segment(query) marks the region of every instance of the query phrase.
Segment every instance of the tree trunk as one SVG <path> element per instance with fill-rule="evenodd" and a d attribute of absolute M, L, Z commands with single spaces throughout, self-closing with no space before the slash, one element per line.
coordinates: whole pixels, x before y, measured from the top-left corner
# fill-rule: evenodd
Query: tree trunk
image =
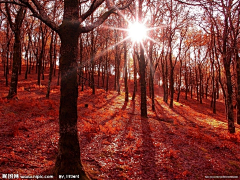
<path fill-rule="evenodd" d="M 13 58 L 12 72 L 11 81 L 9 92 L 7 98 L 10 99 L 14 97 L 17 93 L 18 78 L 19 66 L 21 59 L 21 28 L 23 20 L 25 16 L 25 10 L 22 6 L 19 10 L 15 19 L 15 23 L 12 22 L 9 8 L 7 4 L 6 5 L 5 7 L 8 15 L 8 20 L 11 28 L 14 33 L 14 37 L 15 37 L 14 41 Z"/>
<path fill-rule="evenodd" d="M 125 91 L 125 102 L 128 102 L 129 101 L 128 88 L 128 76 L 127 61 L 127 50 L 126 41 L 124 41 L 124 46 L 123 44 L 124 48 L 124 77 Z"/>
<path fill-rule="evenodd" d="M 229 68 L 225 69 L 225 70 L 227 81 L 227 108 L 228 124 L 228 131 L 231 133 L 235 133 L 234 118 L 233 112 L 232 97 L 232 88 L 231 75 L 230 68 Z"/>
<path fill-rule="evenodd" d="M 59 151 L 55 165 L 54 173 L 58 176 L 59 174 L 64 175 L 71 174 L 80 176 L 80 179 L 84 180 L 88 178 L 85 173 L 82 166 L 80 156 L 80 149 L 78 136 L 77 131 L 77 101 L 78 95 L 77 72 L 78 43 L 79 34 L 78 29 L 79 24 L 74 22 L 78 20 L 79 8 L 79 0 L 64 0 L 64 13 L 62 25 L 60 26 L 59 33 L 61 40 L 61 47 L 60 51 L 61 55 L 60 61 L 61 81 L 61 90 L 59 116 L 59 130 L 60 134 L 59 145 Z"/>
<path fill-rule="evenodd" d="M 115 49 L 115 54 L 116 68 L 116 75 L 115 73 L 116 79 L 116 89 L 119 95 L 120 93 L 120 59 L 118 53 L 119 53 L 118 50 L 118 46 L 116 46 Z"/>
<path fill-rule="evenodd" d="M 21 61 L 21 48 L 20 33 L 20 29 L 18 32 L 14 32 L 15 36 L 14 44 L 13 55 L 13 60 L 12 71 L 11 82 L 9 91 L 8 95 L 8 99 L 10 99 L 14 97 L 17 93 L 18 78 L 19 66 L 19 61 Z"/>
<path fill-rule="evenodd" d="M 150 68 L 150 78 L 149 82 L 150 86 L 149 87 L 150 95 L 152 103 L 152 110 L 155 111 L 155 104 L 154 97 L 155 99 L 154 84 L 154 80 L 155 68 L 153 64 L 153 43 L 154 42 L 150 41 L 149 52 Z"/>
<path fill-rule="evenodd" d="M 9 25 L 7 21 L 7 36 L 6 34 L 7 38 L 7 45 L 6 60 L 6 68 L 5 77 L 6 83 L 6 87 L 8 87 L 8 81 L 9 67 L 9 51 L 10 47 L 8 46 L 10 46 L 10 42 L 11 40 L 9 38 Z"/>
<path fill-rule="evenodd" d="M 142 46 L 142 44 L 140 44 L 140 56 L 139 65 L 140 77 L 141 93 L 141 116 L 143 117 L 147 117 L 147 107 L 146 92 L 146 88 L 145 71 L 146 65 L 145 63 L 144 50 Z"/>
<path fill-rule="evenodd" d="M 50 90 L 51 83 L 52 79 L 53 69 L 53 44 L 54 32 L 52 32 L 52 35 L 51 40 L 49 53 L 50 57 L 50 65 L 49 80 L 47 90 L 46 98 L 49 98 Z"/>
<path fill-rule="evenodd" d="M 200 77 L 199 82 L 199 96 L 200 104 L 202 104 L 202 96 L 203 92 L 202 94 L 203 88 L 202 87 L 202 83 L 203 79 L 202 81 L 203 77 L 202 72 L 200 65 L 198 65 L 199 69 L 199 79 Z"/>
<path fill-rule="evenodd" d="M 209 77 L 207 77 L 205 91 L 205 96 L 207 100 L 208 97 L 208 87 Z"/>
<path fill-rule="evenodd" d="M 107 52 L 105 59 L 105 64 L 106 68 L 105 66 L 106 81 L 106 91 L 110 90 L 109 89 L 109 69 L 108 65 L 109 67 L 108 58 L 108 54 Z"/>
<path fill-rule="evenodd" d="M 170 102 L 169 107 L 172 108 L 173 108 L 173 104 L 174 92 L 174 67 L 171 67 L 170 78 Z"/>
<path fill-rule="evenodd" d="M 137 71 L 136 67 L 137 69 L 136 64 L 136 57 L 133 53 L 133 57 L 134 69 L 134 86 L 132 99 L 134 102 L 135 98 L 137 89 Z"/>
<path fill-rule="evenodd" d="M 179 77 L 178 90 L 177 98 L 177 102 L 179 102 L 180 95 L 181 91 L 181 84 L 182 78 L 181 80 L 182 76 L 182 59 L 180 59 L 180 64 Z"/>
<path fill-rule="evenodd" d="M 188 75 L 187 71 L 188 71 L 186 64 L 186 61 L 185 63 L 185 75 L 184 73 L 185 81 L 185 100 L 187 100 L 188 86 Z"/>
<path fill-rule="evenodd" d="M 238 55 L 238 52 L 235 53 L 237 65 L 237 88 L 238 86 L 237 91 L 237 124 L 240 124 L 240 59 Z"/>
<path fill-rule="evenodd" d="M 29 47 L 28 50 L 26 47 L 26 52 L 25 56 L 26 60 L 26 68 L 25 75 L 25 79 L 27 79 L 28 72 L 29 64 L 29 59 L 28 55 L 29 51 L 28 52 Z"/>
<path fill-rule="evenodd" d="M 95 56 L 95 49 L 94 45 L 95 47 L 94 40 L 94 31 L 91 31 L 91 56 L 90 54 L 91 58 L 91 81 L 88 82 L 91 82 L 92 92 L 92 94 L 95 94 L 95 87 L 94 74 L 94 70 L 95 64 L 94 60 Z M 91 23 L 93 23 L 93 13 L 91 16 Z"/>

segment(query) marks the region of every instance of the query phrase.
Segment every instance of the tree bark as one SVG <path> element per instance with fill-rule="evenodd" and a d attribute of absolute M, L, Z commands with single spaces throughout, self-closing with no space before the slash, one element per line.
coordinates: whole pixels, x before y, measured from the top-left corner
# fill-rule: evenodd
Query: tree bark
<path fill-rule="evenodd" d="M 8 20 L 11 28 L 14 33 L 14 37 L 15 37 L 14 41 L 13 58 L 12 72 L 11 81 L 9 92 L 7 98 L 10 99 L 14 97 L 17 93 L 18 77 L 19 70 L 19 66 L 21 59 L 21 28 L 23 20 L 24 19 L 26 10 L 22 7 L 18 10 L 17 15 L 15 19 L 15 23 L 12 22 L 11 18 L 10 11 L 7 4 L 5 5 L 8 16 Z"/>
<path fill-rule="evenodd" d="M 135 99 L 137 88 L 137 71 L 136 67 L 137 69 L 136 62 L 136 57 L 133 53 L 133 57 L 134 69 L 134 86 L 132 100 L 133 102 Z"/>
<path fill-rule="evenodd" d="M 237 69 L 237 91 L 238 89 L 237 94 L 237 124 L 240 124 L 240 59 L 238 55 L 238 52 L 236 52 L 235 55 L 236 55 Z"/>
<path fill-rule="evenodd" d="M 124 46 L 123 44 L 124 48 L 124 77 L 125 91 L 125 102 L 128 102 L 129 101 L 128 88 L 128 76 L 127 61 L 127 48 L 126 41 L 124 41 Z"/>
<path fill-rule="evenodd" d="M 53 69 L 53 42 L 54 36 L 54 32 L 53 30 L 51 40 L 49 53 L 50 57 L 50 61 L 49 64 L 50 62 L 50 67 L 49 78 L 47 90 L 46 98 L 49 98 L 50 90 L 51 83 L 52 79 Z"/>
<path fill-rule="evenodd" d="M 180 59 L 180 63 L 179 76 L 178 90 L 177 98 L 177 102 L 179 102 L 180 95 L 181 91 L 181 87 L 182 75 L 182 59 Z"/>
<path fill-rule="evenodd" d="M 59 144 L 59 151 L 55 165 L 54 171 L 55 175 L 65 175 L 69 174 L 80 175 L 80 179 L 84 180 L 88 178 L 85 173 L 82 166 L 80 156 L 80 149 L 78 136 L 77 132 L 77 101 L 78 95 L 77 72 L 78 43 L 78 38 L 80 34 L 78 29 L 79 25 L 76 21 L 78 20 L 79 14 L 79 0 L 64 0 L 64 13 L 63 20 L 62 24 L 59 29 L 59 33 L 61 41 L 61 47 L 60 51 L 61 55 L 60 61 L 61 81 L 61 95 L 60 99 L 59 120 L 60 135 Z"/>
<path fill-rule="evenodd" d="M 146 65 L 145 63 L 144 50 L 142 46 L 142 44 L 140 44 L 140 55 L 139 64 L 140 78 L 141 94 L 141 116 L 143 117 L 147 117 L 147 108 L 146 91 L 146 86 L 145 71 Z"/>
<path fill-rule="evenodd" d="M 95 82 L 94 75 L 95 59 L 95 50 L 94 37 L 94 33 L 95 32 L 91 31 L 91 56 L 90 54 L 91 58 L 91 81 L 88 82 L 91 82 L 92 92 L 92 94 L 95 94 Z M 93 23 L 93 13 L 91 16 L 91 23 Z"/>

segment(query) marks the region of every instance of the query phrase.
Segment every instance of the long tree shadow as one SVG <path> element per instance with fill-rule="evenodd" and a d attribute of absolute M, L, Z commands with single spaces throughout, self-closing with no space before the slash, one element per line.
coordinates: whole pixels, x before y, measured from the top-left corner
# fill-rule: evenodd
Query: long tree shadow
<path fill-rule="evenodd" d="M 142 134 L 142 148 L 141 146 L 142 152 L 142 159 L 141 163 L 142 169 L 142 179 L 149 179 L 154 180 L 152 179 L 157 179 L 156 174 L 156 170 L 155 153 L 155 147 L 153 143 L 153 140 L 151 136 L 152 131 L 151 131 L 149 123 L 147 118 L 141 118 Z"/>
<path fill-rule="evenodd" d="M 159 121 L 162 127 L 162 132 L 166 138 L 164 144 L 170 152 L 168 157 L 171 165 L 175 171 L 166 170 L 168 179 L 172 179 L 177 176 L 183 179 L 193 179 L 193 176 L 189 174 L 186 176 L 178 172 L 182 172 L 186 169 L 181 169 L 183 167 L 187 167 L 190 172 L 199 167 L 204 167 L 204 174 L 210 174 L 210 173 L 214 175 L 218 174 L 223 170 L 216 169 L 216 167 L 224 163 L 225 159 L 221 160 L 220 154 L 232 154 L 233 159 L 237 158 L 234 152 L 229 148 L 221 145 L 219 141 L 221 139 L 218 134 L 210 129 L 204 129 L 208 126 L 202 126 L 196 122 L 198 122 L 197 117 L 193 117 L 190 111 L 181 106 L 176 106 L 170 111 L 173 111 L 174 121 L 176 120 L 181 123 L 172 124 L 168 124 L 164 121 Z M 167 110 L 158 103 L 156 103 L 156 106 L 159 111 L 156 112 L 162 113 L 163 118 L 167 118 L 167 112 L 165 113 Z M 209 162 L 208 156 L 212 156 L 215 163 Z M 186 124 L 182 124 L 180 119 L 186 122 Z M 168 127 L 172 128 L 174 130 L 171 132 Z M 202 178 L 202 175 L 197 175 L 197 176 Z M 176 171 L 180 167 L 181 170 Z M 159 153 L 156 149 L 157 155 Z M 199 158 L 192 158 L 194 157 L 201 157 Z M 180 158 L 183 161 L 179 161 Z M 211 146 L 208 145 L 211 144 Z"/>
<path fill-rule="evenodd" d="M 180 99 L 180 101 L 179 102 L 186 106 L 188 106 L 193 109 L 193 110 L 197 112 L 211 117 L 216 118 L 222 116 L 220 117 L 225 117 L 225 106 L 223 102 L 216 102 L 216 114 L 214 114 L 212 109 L 211 107 L 211 103 L 210 99 L 207 99 L 203 98 L 203 100 L 202 104 L 197 100 L 193 98 L 192 100 L 188 95 L 188 99 L 190 100 Z"/>
<path fill-rule="evenodd" d="M 188 122 L 190 123 L 192 127 L 196 127 L 197 125 L 196 120 L 197 122 L 196 118 L 191 116 L 191 118 L 187 113 L 183 113 L 183 112 L 187 111 L 178 107 L 174 107 L 173 109 L 172 107 L 173 112 L 182 117 Z"/>
<path fill-rule="evenodd" d="M 123 132 L 121 141 L 124 141 L 126 136 L 127 136 L 128 130 L 129 132 L 129 127 L 130 127 L 132 123 L 132 119 L 134 115 L 135 111 L 135 101 L 132 101 L 132 111 L 127 122 L 126 121 L 126 125 L 125 128 Z M 126 105 L 125 104 L 127 103 L 125 103 L 122 109 L 126 109 Z"/>
<path fill-rule="evenodd" d="M 160 121 L 163 121 L 169 123 L 173 123 L 173 119 L 170 118 L 165 114 L 164 109 L 161 105 L 156 99 L 155 102 L 155 111 L 156 119 Z M 161 116 L 161 117 L 159 116 L 160 114 Z"/>
<path fill-rule="evenodd" d="M 113 119 L 117 116 L 118 113 L 119 115 L 119 111 L 115 111 L 115 113 L 114 114 L 110 116 L 111 117 L 100 122 L 100 125 L 104 125 L 109 121 Z M 127 102 L 125 102 L 121 109 L 121 110 L 125 110 L 127 106 Z"/>
<path fill-rule="evenodd" d="M 112 102 L 115 100 L 113 99 L 116 99 L 118 95 L 116 95 L 112 97 L 105 102 L 105 103 L 100 106 L 95 107 L 98 109 L 98 110 L 108 105 Z"/>

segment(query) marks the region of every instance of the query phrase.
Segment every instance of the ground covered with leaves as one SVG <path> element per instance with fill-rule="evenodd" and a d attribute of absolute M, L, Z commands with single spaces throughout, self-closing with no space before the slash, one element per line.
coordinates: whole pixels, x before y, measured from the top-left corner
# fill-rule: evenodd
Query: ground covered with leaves
<path fill-rule="evenodd" d="M 82 163 L 85 170 L 92 179 L 141 179 L 145 180 L 164 179 L 203 179 L 207 176 L 240 176 L 240 126 L 236 124 L 236 133 L 232 135 L 227 132 L 227 124 L 225 116 L 224 103 L 217 101 L 217 113 L 213 115 L 210 105 L 210 100 L 204 99 L 202 105 L 195 99 L 184 100 L 184 96 L 180 97 L 180 102 L 174 102 L 174 108 L 170 109 L 162 99 L 161 88 L 156 87 L 156 96 L 155 100 L 156 108 L 155 112 L 151 110 L 150 98 L 148 101 L 148 118 L 140 118 L 140 98 L 138 94 L 135 101 L 125 102 L 124 92 L 118 93 L 114 91 L 106 92 L 102 89 L 97 89 L 94 96 L 90 88 L 86 87 L 84 91 L 79 90 L 78 107 L 78 126 Z M 30 75 L 28 80 L 24 80 L 21 74 L 19 80 L 18 95 L 11 100 L 6 99 L 8 89 L 5 85 L 4 78 L 1 73 L 0 82 L 0 173 L 11 173 L 23 175 L 39 175 L 50 174 L 55 162 L 58 150 L 58 113 L 60 92 L 55 80 L 52 84 L 52 88 L 49 100 L 45 96 L 46 92 L 47 78 L 43 81 L 41 86 L 36 86 L 36 75 Z"/>

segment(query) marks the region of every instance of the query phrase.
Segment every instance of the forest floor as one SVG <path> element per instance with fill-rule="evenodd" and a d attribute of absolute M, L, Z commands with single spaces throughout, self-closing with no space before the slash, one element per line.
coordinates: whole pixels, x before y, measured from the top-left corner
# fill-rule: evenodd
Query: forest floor
<path fill-rule="evenodd" d="M 155 100 L 156 112 L 151 111 L 151 102 L 148 98 L 148 118 L 140 118 L 140 98 L 138 94 L 135 101 L 131 101 L 132 90 L 130 88 L 130 101 L 125 103 L 123 88 L 120 94 L 112 90 L 106 92 L 102 89 L 97 89 L 94 96 L 90 88 L 86 87 L 82 92 L 79 87 L 78 109 L 78 126 L 82 163 L 86 172 L 94 179 L 141 179 L 145 180 L 166 179 L 204 179 L 208 176 L 232 176 L 236 179 L 240 179 L 240 126 L 236 124 L 236 134 L 228 134 L 224 105 L 221 101 L 217 101 L 217 113 L 213 115 L 210 105 L 210 100 L 204 99 L 202 105 L 195 98 L 184 100 L 184 94 L 181 95 L 179 102 L 174 101 L 174 108 L 170 109 L 162 98 L 161 88 L 157 87 Z M 58 118 L 60 90 L 56 83 L 56 77 L 53 78 L 49 100 L 45 97 L 48 78 L 47 73 L 41 86 L 37 86 L 36 74 L 31 74 L 26 81 L 23 74 L 19 76 L 18 96 L 11 100 L 6 100 L 9 88 L 5 86 L 5 81 L 3 76 L 2 67 L 0 67 L 0 170 L 0 178 L 5 174 L 34 175 L 41 175 L 50 174 L 55 162 L 58 150 Z M 110 81 L 110 86 L 113 87 L 113 81 Z"/>

